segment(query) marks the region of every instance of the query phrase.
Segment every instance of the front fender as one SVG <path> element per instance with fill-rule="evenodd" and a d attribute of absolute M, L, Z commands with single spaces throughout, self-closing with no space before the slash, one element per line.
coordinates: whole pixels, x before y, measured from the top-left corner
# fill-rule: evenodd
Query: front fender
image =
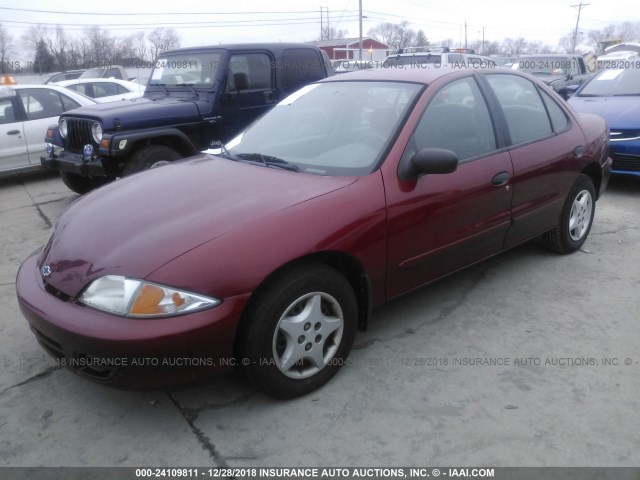
<path fill-rule="evenodd" d="M 158 129 L 129 132 L 119 132 L 112 134 L 104 134 L 99 150 L 101 155 L 110 157 L 119 156 L 127 156 L 131 154 L 133 150 L 133 146 L 140 141 L 144 141 L 150 143 L 154 143 L 154 140 L 162 140 L 157 143 L 166 144 L 168 140 L 173 139 L 181 145 L 180 151 L 187 156 L 197 154 L 198 150 L 193 145 L 189 138 L 181 131 L 175 128 L 164 128 Z"/>

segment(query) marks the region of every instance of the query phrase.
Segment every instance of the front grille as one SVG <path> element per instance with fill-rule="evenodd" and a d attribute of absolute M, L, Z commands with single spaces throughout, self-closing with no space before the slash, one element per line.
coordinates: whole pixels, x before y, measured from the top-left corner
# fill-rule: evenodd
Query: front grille
<path fill-rule="evenodd" d="M 84 145 L 90 144 L 97 148 L 98 146 L 93 140 L 91 132 L 91 125 L 96 121 L 82 119 L 66 118 L 67 122 L 68 132 L 65 142 L 65 148 L 70 151 L 82 153 Z"/>
<path fill-rule="evenodd" d="M 612 157 L 613 162 L 612 167 L 613 170 L 624 171 L 640 172 L 640 156 L 634 155 L 614 154 Z"/>
<path fill-rule="evenodd" d="M 616 141 L 621 141 L 640 138 L 640 130 L 610 130 L 610 139 L 615 142 Z"/>

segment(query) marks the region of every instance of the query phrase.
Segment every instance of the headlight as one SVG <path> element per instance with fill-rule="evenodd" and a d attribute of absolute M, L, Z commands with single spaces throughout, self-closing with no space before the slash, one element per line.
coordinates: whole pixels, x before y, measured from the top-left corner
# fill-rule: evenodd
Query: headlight
<path fill-rule="evenodd" d="M 109 313 L 130 317 L 143 318 L 173 316 L 189 313 L 217 306 L 222 302 L 217 299 L 175 289 L 169 287 L 122 276 L 110 275 L 94 280 L 78 299 L 81 303 Z"/>
<path fill-rule="evenodd" d="M 92 124 L 91 129 L 92 136 L 94 141 L 98 144 L 101 142 L 103 133 L 101 124 L 96 122 Z"/>
<path fill-rule="evenodd" d="M 66 119 L 63 118 L 59 120 L 59 131 L 62 138 L 67 138 L 68 128 Z"/>

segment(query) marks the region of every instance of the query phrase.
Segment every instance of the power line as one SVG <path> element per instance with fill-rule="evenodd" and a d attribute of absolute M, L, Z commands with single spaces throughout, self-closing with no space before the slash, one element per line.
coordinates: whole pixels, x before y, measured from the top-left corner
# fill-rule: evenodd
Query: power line
<path fill-rule="evenodd" d="M 59 14 L 68 15 L 77 15 L 116 16 L 148 16 L 169 15 L 173 16 L 178 15 L 243 15 L 288 14 L 310 14 L 317 12 L 313 10 L 297 11 L 277 11 L 231 12 L 163 12 L 153 13 L 145 12 L 123 13 L 88 12 L 39 10 L 37 9 L 28 9 L 8 7 L 0 7 L 0 10 L 5 10 L 25 12 L 36 13 Z"/>

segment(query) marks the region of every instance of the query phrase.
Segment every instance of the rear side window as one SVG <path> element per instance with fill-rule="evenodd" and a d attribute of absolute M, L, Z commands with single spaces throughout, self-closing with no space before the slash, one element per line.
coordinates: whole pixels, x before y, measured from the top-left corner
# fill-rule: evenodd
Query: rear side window
<path fill-rule="evenodd" d="M 496 96 L 505 116 L 512 144 L 519 144 L 540 139 L 552 134 L 552 126 L 546 109 L 536 87 L 531 81 L 515 75 L 501 74 L 488 74 L 486 78 Z"/>
<path fill-rule="evenodd" d="M 294 48 L 296 49 L 288 49 L 283 52 L 281 69 L 282 75 L 282 82 L 285 93 L 292 92 L 308 84 L 316 81 L 324 77 L 323 61 L 314 49 Z"/>
<path fill-rule="evenodd" d="M 78 108 L 82 105 L 75 100 L 63 94 L 59 94 L 62 100 L 63 106 L 65 112 L 73 109 Z"/>
<path fill-rule="evenodd" d="M 570 126 L 569 120 L 566 114 L 560 106 L 545 92 L 541 91 L 542 98 L 547 109 L 553 128 L 554 132 L 559 133 L 566 131 Z"/>
<path fill-rule="evenodd" d="M 64 110 L 61 99 L 56 91 L 44 89 L 22 89 L 17 92 L 22 102 L 27 115 L 27 120 L 34 120 L 57 116 L 59 116 Z"/>

